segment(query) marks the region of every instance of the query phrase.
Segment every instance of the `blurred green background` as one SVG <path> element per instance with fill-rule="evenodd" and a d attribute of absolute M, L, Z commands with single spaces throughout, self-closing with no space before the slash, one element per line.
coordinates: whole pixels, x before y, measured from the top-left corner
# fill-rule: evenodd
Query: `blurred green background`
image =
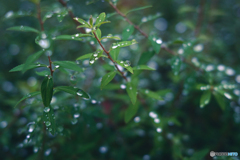
<path fill-rule="evenodd" d="M 210 151 L 223 152 L 240 152 L 240 97 L 240 70 L 239 66 L 240 54 L 240 1 L 234 0 L 163 0 L 120 0 L 117 4 L 118 9 L 124 13 L 131 9 L 149 5 L 153 7 L 130 13 L 127 17 L 135 24 L 139 24 L 152 16 L 161 13 L 160 17 L 140 25 L 141 29 L 149 35 L 156 35 L 162 39 L 163 43 L 191 63 L 198 66 L 202 66 L 207 71 L 207 76 L 183 62 L 179 75 L 175 76 L 171 69 L 171 55 L 163 50 L 146 63 L 157 71 L 147 71 L 140 74 L 138 87 L 155 91 L 165 98 L 161 101 L 145 97 L 139 98 L 138 101 L 144 101 L 139 106 L 136 116 L 128 123 L 124 123 L 124 112 L 128 107 L 130 101 L 125 90 L 119 87 L 125 83 L 121 76 L 117 76 L 106 89 L 100 90 L 100 79 L 108 69 L 107 63 L 98 62 L 90 67 L 87 61 L 80 61 L 76 62 L 86 70 L 79 74 L 69 71 L 65 73 L 56 71 L 53 78 L 55 86 L 64 85 L 78 86 L 88 92 L 91 96 L 91 100 L 86 101 L 67 94 L 57 94 L 53 96 L 52 107 L 54 108 L 58 133 L 53 136 L 47 130 L 45 135 L 41 119 L 43 108 L 40 96 L 28 99 L 14 108 L 15 103 L 29 92 L 39 91 L 43 77 L 37 74 L 42 69 L 30 70 L 23 74 L 19 72 L 8 72 L 12 68 L 25 62 L 28 56 L 40 50 L 39 46 L 35 43 L 36 33 L 8 31 L 6 29 L 13 26 L 29 26 L 40 30 L 40 26 L 36 16 L 36 7 L 34 3 L 22 0 L 1 0 L 0 5 L 0 59 L 1 63 L 0 82 L 1 99 L 0 116 L 0 151 L 1 159 L 7 160 L 24 159 L 28 160 L 47 159 L 120 160 L 125 159 L 129 160 L 214 159 L 240 159 L 236 157 L 218 157 L 212 158 L 208 155 Z M 42 17 L 47 17 L 44 23 L 45 31 L 53 36 L 66 34 L 70 36 L 79 32 L 64 8 L 57 0 L 41 0 Z M 89 44 L 99 47 L 91 38 L 83 41 L 52 41 L 52 61 L 63 60 L 75 61 L 78 56 L 93 52 Z M 105 1 L 88 1 L 68 0 L 68 6 L 76 16 L 87 20 L 91 15 L 96 18 L 102 11 L 109 16 L 116 11 Z M 151 53 L 151 43 L 136 30 L 129 39 L 136 39 L 138 44 L 121 49 L 119 59 L 131 61 L 131 66 L 136 66 L 141 55 L 146 52 Z M 217 85 L 232 85 L 236 86 L 223 88 L 234 97 L 230 100 L 222 96 L 220 105 L 212 96 L 210 103 L 202 109 L 198 106 L 203 91 L 195 89 L 198 84 L 210 84 Z M 101 27 L 102 35 L 110 34 L 121 36 L 124 29 L 129 24 L 117 14 L 107 18 L 112 22 Z M 182 44 L 177 44 L 173 41 L 180 40 L 193 45 L 186 51 Z M 38 62 L 48 64 L 47 56 L 42 56 Z M 103 43 L 108 49 L 113 41 L 109 40 Z M 202 7 L 202 15 L 198 14 Z"/>

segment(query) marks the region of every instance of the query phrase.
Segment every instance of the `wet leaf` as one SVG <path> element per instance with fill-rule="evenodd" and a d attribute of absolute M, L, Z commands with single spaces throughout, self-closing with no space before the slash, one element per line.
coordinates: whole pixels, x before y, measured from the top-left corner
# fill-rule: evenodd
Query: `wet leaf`
<path fill-rule="evenodd" d="M 224 99 L 222 96 L 223 95 L 218 94 L 220 93 L 214 92 L 213 93 L 213 94 L 217 102 L 223 111 L 224 109 L 225 111 L 226 105 Z"/>
<path fill-rule="evenodd" d="M 45 78 L 42 83 L 41 86 L 41 94 L 43 103 L 45 107 L 48 107 L 50 104 L 52 99 L 53 91 L 53 81 L 51 77 L 45 77 Z"/>
<path fill-rule="evenodd" d="M 148 97 L 151 98 L 158 100 L 163 100 L 163 99 L 160 95 L 159 93 L 148 90 L 141 90 L 141 94 L 142 93 Z"/>
<path fill-rule="evenodd" d="M 52 108 L 50 104 L 49 106 L 44 108 L 43 115 L 43 119 L 46 126 L 49 132 L 53 135 L 55 135 L 56 131 L 56 128 L 55 117 L 53 108 Z"/>
<path fill-rule="evenodd" d="M 127 69 L 129 72 L 133 74 L 133 70 L 128 61 L 124 61 L 126 62 L 118 60 L 116 61 L 118 64 L 118 65 L 122 66 L 122 67 Z"/>
<path fill-rule="evenodd" d="M 135 116 L 137 112 L 139 107 L 139 103 L 137 102 L 136 104 L 132 105 L 132 104 L 128 107 L 126 111 L 125 110 L 124 119 L 125 123 L 127 123 Z"/>
<path fill-rule="evenodd" d="M 63 91 L 67 93 L 71 93 L 70 94 L 79 96 L 86 99 L 90 99 L 90 95 L 81 89 L 80 88 L 76 88 L 71 86 L 59 86 L 55 88 L 53 88 L 57 91 Z"/>
<path fill-rule="evenodd" d="M 104 22 L 106 15 L 104 12 L 100 14 L 97 18 L 95 23 L 95 27 L 99 26 L 100 23 Z"/>
<path fill-rule="evenodd" d="M 78 17 L 74 18 L 74 20 L 75 20 L 81 24 L 81 25 L 79 26 L 84 25 L 89 28 L 91 28 L 91 26 L 84 20 L 80 18 L 76 18 Z"/>
<path fill-rule="evenodd" d="M 75 62 L 69 61 L 54 61 L 53 64 L 55 65 L 59 65 L 59 67 L 61 67 L 72 70 L 76 71 L 81 72 L 83 71 L 81 67 L 80 69 L 80 65 L 79 67 Z"/>
<path fill-rule="evenodd" d="M 124 41 L 116 43 L 113 43 L 111 49 L 121 48 L 124 47 L 132 45 L 137 43 L 135 39 L 131 40 L 133 41 Z"/>
<path fill-rule="evenodd" d="M 133 70 L 155 70 L 155 69 L 150 67 L 146 65 L 141 65 L 133 67 Z"/>
<path fill-rule="evenodd" d="M 56 36 L 53 40 L 72 40 L 81 41 L 84 39 L 74 36 L 76 35 L 58 35 L 60 36 Z"/>
<path fill-rule="evenodd" d="M 148 37 L 150 38 L 149 39 L 156 54 L 158 54 L 160 52 L 162 41 L 161 39 L 153 35 Z"/>
<path fill-rule="evenodd" d="M 101 30 L 99 28 L 96 30 L 96 34 L 99 40 L 100 38 L 101 40 Z"/>
<path fill-rule="evenodd" d="M 147 63 L 155 54 L 154 52 L 143 52 L 138 62 L 138 65 L 142 65 Z"/>
<path fill-rule="evenodd" d="M 127 26 L 123 31 L 122 34 L 122 40 L 126 41 L 132 34 L 134 31 L 134 26 L 132 25 Z"/>
<path fill-rule="evenodd" d="M 32 63 L 36 61 L 37 59 L 38 61 L 38 58 L 45 52 L 41 50 L 42 51 L 40 51 L 29 56 L 26 61 L 23 67 L 22 72 L 23 74 L 27 69 L 28 71 L 29 66 L 33 64 Z"/>
<path fill-rule="evenodd" d="M 47 67 L 47 65 L 41 64 L 32 64 L 28 66 L 26 70 L 28 70 L 41 67 Z M 15 67 L 8 72 L 11 72 L 22 71 L 25 64 L 20 64 L 22 65 L 19 65 Z"/>
<path fill-rule="evenodd" d="M 174 75 L 178 75 L 178 74 L 180 70 L 182 61 L 181 60 L 179 57 L 174 56 L 171 60 L 171 65 Z"/>
<path fill-rule="evenodd" d="M 42 93 L 39 91 L 36 92 L 33 92 L 26 95 L 24 97 L 18 101 L 14 107 L 17 107 L 18 104 L 24 100 L 28 98 L 31 98 L 40 94 Z"/>
<path fill-rule="evenodd" d="M 112 49 L 110 52 L 110 54 L 114 61 L 115 59 L 115 62 L 118 58 L 119 52 L 120 52 L 120 48 L 114 48 L 116 49 Z"/>
<path fill-rule="evenodd" d="M 136 103 L 137 97 L 137 88 L 136 84 L 132 84 L 132 82 L 128 82 L 127 85 L 126 89 L 129 96 L 133 105 Z"/>
<path fill-rule="evenodd" d="M 200 102 L 200 107 L 202 108 L 207 105 L 210 101 L 211 97 L 211 91 L 209 90 L 206 91 L 205 90 L 201 97 Z"/>
<path fill-rule="evenodd" d="M 101 89 L 103 89 L 103 87 L 104 87 L 115 77 L 116 73 L 116 71 L 111 71 L 113 72 L 110 72 L 106 74 L 102 77 L 101 84 Z"/>
<path fill-rule="evenodd" d="M 38 31 L 38 30 L 31 27 L 25 26 L 14 26 L 16 27 L 11 27 L 6 30 L 16 31 L 29 32 L 41 33 Z"/>

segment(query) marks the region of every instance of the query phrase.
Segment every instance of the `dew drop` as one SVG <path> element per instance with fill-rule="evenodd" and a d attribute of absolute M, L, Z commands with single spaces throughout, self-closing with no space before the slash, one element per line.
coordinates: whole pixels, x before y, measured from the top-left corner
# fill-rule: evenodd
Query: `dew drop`
<path fill-rule="evenodd" d="M 159 123 L 160 121 L 160 119 L 156 118 L 154 120 L 155 123 Z"/>
<path fill-rule="evenodd" d="M 161 134 L 162 130 L 161 128 L 157 128 L 156 130 L 159 134 L 160 132 Z"/>
<path fill-rule="evenodd" d="M 129 30 L 131 29 L 127 29 L 127 32 L 131 31 Z"/>
<path fill-rule="evenodd" d="M 141 119 L 139 118 L 141 117 L 135 117 L 134 120 L 135 123 L 139 123 Z"/>
<path fill-rule="evenodd" d="M 126 89 L 126 85 L 122 84 L 120 86 L 121 89 Z"/>
<path fill-rule="evenodd" d="M 92 105 L 93 104 L 96 104 L 98 102 L 95 100 L 91 100 Z"/>
<path fill-rule="evenodd" d="M 51 152 L 51 148 L 50 148 L 46 150 L 44 154 L 45 156 L 49 156 Z"/>
<path fill-rule="evenodd" d="M 74 125 L 79 121 L 76 119 L 74 119 L 70 122 Z"/>
<path fill-rule="evenodd" d="M 77 92 L 78 97 L 79 96 L 82 96 L 83 94 L 79 92 Z"/>
<path fill-rule="evenodd" d="M 50 46 L 50 44 L 49 40 L 45 39 L 41 39 L 39 42 L 39 45 L 44 49 L 51 47 Z"/>
<path fill-rule="evenodd" d="M 57 65 L 56 64 L 55 68 L 59 68 L 61 66 Z"/>
<path fill-rule="evenodd" d="M 50 108 L 49 107 L 45 107 L 44 109 L 44 113 L 45 111 L 46 113 L 50 111 Z"/>
<path fill-rule="evenodd" d="M 30 125 L 29 128 L 28 132 L 31 132 L 29 133 L 33 132 L 33 131 L 35 127 L 34 125 Z"/>
<path fill-rule="evenodd" d="M 104 154 L 105 153 L 109 150 L 108 149 L 106 146 L 102 146 L 99 148 L 99 152 Z"/>
<path fill-rule="evenodd" d="M 80 116 L 80 114 L 79 113 L 75 113 L 73 117 L 75 118 L 79 118 Z"/>
<path fill-rule="evenodd" d="M 9 11 L 5 14 L 5 18 L 9 18 L 13 16 L 14 12 L 13 11 Z"/>
<path fill-rule="evenodd" d="M 34 153 L 37 153 L 38 151 L 38 147 L 34 147 L 33 150 Z"/>
<path fill-rule="evenodd" d="M 157 39 L 156 42 L 158 44 L 162 44 L 162 40 L 161 39 Z"/>
<path fill-rule="evenodd" d="M 94 60 L 91 60 L 90 63 L 93 64 L 94 62 Z"/>
<path fill-rule="evenodd" d="M 51 125 L 51 122 L 48 121 L 45 123 L 47 127 Z"/>
<path fill-rule="evenodd" d="M 112 46 L 113 49 L 117 48 L 119 46 L 115 45 L 117 46 Z"/>

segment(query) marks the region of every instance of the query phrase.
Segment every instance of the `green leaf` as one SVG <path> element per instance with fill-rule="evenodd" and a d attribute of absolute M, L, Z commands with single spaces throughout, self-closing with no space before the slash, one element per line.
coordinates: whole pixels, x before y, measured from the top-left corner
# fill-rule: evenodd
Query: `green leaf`
<path fill-rule="evenodd" d="M 115 59 L 115 62 L 118 58 L 119 52 L 120 52 L 120 48 L 114 48 L 116 49 L 112 49 L 110 52 L 110 54 L 114 61 Z"/>
<path fill-rule="evenodd" d="M 100 14 L 97 18 L 95 23 L 95 27 L 97 27 L 100 23 L 104 22 L 106 15 L 104 12 Z"/>
<path fill-rule="evenodd" d="M 128 61 L 124 61 L 126 62 L 118 60 L 115 62 L 119 63 L 117 64 L 125 68 L 130 72 L 133 74 L 133 70 Z"/>
<path fill-rule="evenodd" d="M 123 31 L 122 34 L 122 40 L 126 41 L 132 34 L 134 31 L 134 26 L 132 25 L 127 26 Z"/>
<path fill-rule="evenodd" d="M 29 66 L 39 58 L 44 52 L 45 51 L 40 50 L 42 51 L 40 51 L 29 56 L 26 61 L 23 67 L 22 72 L 23 74 L 27 69 L 28 71 Z"/>
<path fill-rule="evenodd" d="M 133 70 L 155 70 L 155 69 L 150 67 L 146 65 L 141 65 L 133 67 Z"/>
<path fill-rule="evenodd" d="M 95 64 L 96 59 L 97 61 L 102 55 L 103 57 L 102 53 L 103 55 L 103 50 L 99 49 L 96 49 L 98 50 L 93 53 L 92 54 L 89 61 L 89 62 L 91 66 L 94 62 Z"/>
<path fill-rule="evenodd" d="M 134 85 L 130 82 L 127 83 L 127 88 L 126 89 L 129 96 L 131 100 L 132 104 L 135 104 L 137 99 L 137 87 L 135 83 Z"/>
<path fill-rule="evenodd" d="M 180 13 L 181 14 L 189 12 L 194 12 L 196 9 L 194 7 L 186 5 L 183 5 L 179 8 L 178 13 Z"/>
<path fill-rule="evenodd" d="M 146 6 L 133 9 L 130 10 L 125 13 L 126 16 L 127 14 L 132 12 L 141 10 L 152 7 L 153 6 L 150 5 Z"/>
<path fill-rule="evenodd" d="M 59 65 L 59 67 L 61 67 L 72 70 L 80 72 L 84 71 L 82 69 L 82 68 L 79 67 L 75 62 L 69 61 L 54 61 L 53 64 L 55 65 Z"/>
<path fill-rule="evenodd" d="M 106 74 L 102 77 L 101 84 L 101 89 L 103 89 L 103 87 L 107 85 L 115 76 L 116 75 L 116 71 L 111 71 L 113 72 L 110 72 Z"/>
<path fill-rule="evenodd" d="M 101 38 L 100 41 L 104 39 L 109 39 L 122 40 L 117 36 L 105 36 Z"/>
<path fill-rule="evenodd" d="M 29 65 L 27 69 L 28 70 L 41 67 L 47 67 L 47 65 L 41 64 L 33 64 L 35 65 L 31 64 L 33 65 Z M 11 72 L 22 71 L 25 64 L 20 64 L 22 65 L 19 65 L 15 67 L 8 72 Z"/>
<path fill-rule="evenodd" d="M 163 99 L 160 95 L 159 93 L 148 90 L 141 90 L 141 94 L 142 93 L 148 97 L 151 98 L 158 100 L 163 100 Z"/>
<path fill-rule="evenodd" d="M 44 108 L 43 117 L 43 119 L 47 129 L 49 130 L 52 135 L 54 135 L 56 132 L 56 128 L 55 117 L 53 108 L 52 108 L 50 104 L 49 106 Z"/>
<path fill-rule="evenodd" d="M 92 56 L 92 53 L 88 53 L 90 54 L 86 54 L 77 58 L 76 60 L 88 59 L 89 58 Z"/>
<path fill-rule="evenodd" d="M 126 124 L 127 123 L 135 116 L 137 112 L 139 107 L 139 103 L 138 102 L 134 105 L 130 105 L 125 112 L 124 116 L 124 120 Z"/>
<path fill-rule="evenodd" d="M 93 20 L 92 16 L 90 16 L 89 21 L 90 25 L 93 26 Z"/>
<path fill-rule="evenodd" d="M 205 90 L 201 97 L 200 102 L 200 107 L 202 108 L 207 105 L 210 101 L 211 97 L 211 91 L 209 90 L 206 91 Z"/>
<path fill-rule="evenodd" d="M 174 75 L 178 75 L 179 71 L 180 71 L 181 65 L 182 62 L 180 58 L 176 56 L 174 56 L 171 60 L 171 65 Z"/>
<path fill-rule="evenodd" d="M 111 23 L 110 21 L 105 21 L 100 23 L 99 22 L 96 26 L 95 24 L 95 27 L 100 27 L 102 24 Z"/>
<path fill-rule="evenodd" d="M 57 91 L 63 91 L 67 93 L 69 93 L 73 95 L 76 95 L 86 99 L 90 99 L 90 95 L 81 89 L 70 86 L 59 86 L 54 89 Z"/>
<path fill-rule="evenodd" d="M 40 94 L 42 93 L 39 91 L 36 92 L 33 92 L 26 95 L 21 99 L 20 99 L 14 107 L 17 107 L 18 104 L 24 100 L 28 98 L 31 98 Z"/>
<path fill-rule="evenodd" d="M 51 74 L 49 70 L 42 70 L 44 71 L 36 72 L 36 74 L 40 76 L 44 76 L 45 78 L 46 75 L 50 75 Z"/>
<path fill-rule="evenodd" d="M 147 63 L 155 54 L 154 52 L 143 52 L 138 62 L 138 65 L 142 65 Z"/>
<path fill-rule="evenodd" d="M 41 33 L 39 31 L 31 27 L 25 26 L 13 26 L 15 27 L 11 27 L 6 30 L 16 31 L 29 32 Z"/>
<path fill-rule="evenodd" d="M 77 29 L 82 28 L 90 28 L 92 27 L 88 24 L 83 24 L 85 25 L 81 25 L 77 26 Z"/>
<path fill-rule="evenodd" d="M 81 25 L 85 25 L 89 28 L 92 28 L 86 21 L 80 18 L 76 18 L 78 17 L 74 18 L 74 20 L 75 20 L 81 24 Z"/>
<path fill-rule="evenodd" d="M 160 51 L 161 45 L 162 44 L 162 40 L 161 39 L 156 37 L 157 36 L 151 35 L 153 36 L 149 36 L 149 39 L 153 48 L 157 55 Z"/>
<path fill-rule="evenodd" d="M 223 111 L 224 109 L 225 111 L 226 105 L 224 99 L 219 93 L 215 92 L 213 92 L 213 94 L 217 102 Z"/>
<path fill-rule="evenodd" d="M 45 107 L 49 107 L 50 104 L 52 99 L 53 91 L 53 82 L 52 77 L 45 77 L 45 78 L 42 83 L 41 86 L 41 94 L 43 103 Z"/>
<path fill-rule="evenodd" d="M 96 30 L 96 34 L 99 40 L 100 38 L 101 40 L 101 30 L 99 28 Z"/>
<path fill-rule="evenodd" d="M 214 87 L 214 90 L 228 99 L 232 99 L 234 97 L 229 93 L 220 88 L 222 86 L 218 87 Z"/>
<path fill-rule="evenodd" d="M 81 41 L 84 39 L 80 38 L 79 38 L 74 35 L 58 35 L 60 36 L 56 36 L 56 37 L 52 39 L 55 40 L 74 40 Z"/>
<path fill-rule="evenodd" d="M 148 22 L 157 18 L 161 16 L 161 13 L 156 13 L 155 15 L 151 15 L 147 17 L 143 17 L 140 24 L 139 25 L 139 26 L 143 24 L 144 23 Z"/>
<path fill-rule="evenodd" d="M 120 48 L 132 45 L 137 43 L 135 39 L 131 40 L 133 41 L 124 41 L 116 43 L 113 43 L 111 48 L 113 49 Z"/>

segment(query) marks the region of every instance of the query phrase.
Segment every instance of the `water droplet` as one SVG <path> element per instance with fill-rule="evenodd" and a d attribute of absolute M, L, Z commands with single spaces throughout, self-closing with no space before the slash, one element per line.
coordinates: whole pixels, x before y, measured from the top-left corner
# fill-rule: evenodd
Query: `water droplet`
<path fill-rule="evenodd" d="M 141 119 L 139 118 L 141 117 L 135 117 L 134 120 L 135 123 L 139 123 Z"/>
<path fill-rule="evenodd" d="M 120 86 L 121 89 L 126 89 L 126 85 L 122 84 Z"/>
<path fill-rule="evenodd" d="M 157 128 L 156 130 L 159 134 L 160 132 L 161 134 L 162 130 L 161 128 Z"/>
<path fill-rule="evenodd" d="M 74 125 L 79 121 L 76 119 L 74 119 L 70 122 Z"/>
<path fill-rule="evenodd" d="M 115 45 L 117 46 L 112 46 L 113 49 L 117 48 L 119 46 Z"/>
<path fill-rule="evenodd" d="M 159 123 L 160 121 L 160 119 L 156 118 L 154 120 L 155 123 Z"/>
<path fill-rule="evenodd" d="M 5 14 L 5 18 L 9 18 L 13 16 L 14 12 L 13 11 L 9 11 Z"/>
<path fill-rule="evenodd" d="M 76 38 L 72 36 L 72 39 Z"/>
<path fill-rule="evenodd" d="M 232 96 L 228 93 L 224 93 L 224 96 L 229 99 L 232 99 Z"/>
<path fill-rule="evenodd" d="M 93 64 L 94 62 L 94 60 L 91 60 L 90 63 Z"/>
<path fill-rule="evenodd" d="M 143 22 L 147 22 L 147 18 L 145 17 L 144 17 L 140 20 Z"/>
<path fill-rule="evenodd" d="M 109 150 L 108 149 L 106 146 L 102 146 L 99 148 L 99 152 L 104 154 L 105 153 Z"/>
<path fill-rule="evenodd" d="M 93 104 L 96 104 L 98 102 L 95 100 L 91 100 L 92 105 Z"/>
<path fill-rule="evenodd" d="M 29 128 L 28 132 L 31 132 L 29 133 L 33 132 L 33 131 L 35 127 L 34 125 L 30 125 Z"/>
<path fill-rule="evenodd" d="M 98 54 L 96 53 L 92 55 L 95 57 L 97 57 Z"/>
<path fill-rule="evenodd" d="M 56 64 L 55 68 L 59 68 L 61 66 L 57 65 Z"/>
<path fill-rule="evenodd" d="M 132 87 L 128 88 L 131 90 L 132 90 Z"/>
<path fill-rule="evenodd" d="M 42 33 L 41 36 L 44 40 L 45 39 L 47 38 L 47 35 L 44 33 Z"/>
<path fill-rule="evenodd" d="M 34 153 L 37 153 L 38 151 L 38 147 L 34 147 L 33 150 Z"/>
<path fill-rule="evenodd" d="M 44 49 L 51 47 L 50 46 L 50 44 L 49 40 L 45 39 L 41 39 L 39 42 L 39 45 Z"/>
<path fill-rule="evenodd" d="M 51 148 L 50 148 L 46 150 L 44 154 L 45 156 L 49 156 L 51 152 Z"/>
<path fill-rule="evenodd" d="M 226 68 L 226 73 L 228 76 L 232 76 L 236 73 L 235 72 L 233 69 L 229 68 L 227 70 Z"/>
<path fill-rule="evenodd" d="M 45 107 L 44 109 L 44 113 L 45 111 L 46 113 L 50 111 L 50 108 L 49 107 Z"/>
<path fill-rule="evenodd" d="M 146 90 L 145 93 L 148 94 L 149 92 L 149 90 Z"/>
<path fill-rule="evenodd" d="M 80 114 L 79 113 L 75 113 L 74 116 L 74 118 L 76 118 L 80 117 Z"/>
<path fill-rule="evenodd" d="M 51 125 L 51 122 L 48 121 L 45 123 L 47 127 Z"/>
<path fill-rule="evenodd" d="M 1 129 L 2 128 L 4 128 L 8 125 L 7 121 L 2 121 L 0 124 Z"/>
<path fill-rule="evenodd" d="M 75 37 L 78 37 L 79 35 L 80 34 L 76 34 Z"/>
<path fill-rule="evenodd" d="M 28 140 L 30 137 L 29 133 L 26 137 Z"/>
<path fill-rule="evenodd" d="M 131 31 L 129 30 L 131 29 L 127 29 L 127 32 Z"/>
<path fill-rule="evenodd" d="M 79 96 L 82 96 L 83 94 L 79 92 L 77 92 L 78 97 Z"/>
<path fill-rule="evenodd" d="M 150 113 L 149 111 L 149 115 L 150 117 L 155 119 L 156 117 L 157 119 L 157 114 L 151 111 Z"/>
<path fill-rule="evenodd" d="M 162 40 L 161 39 L 157 39 L 156 42 L 158 44 L 162 44 Z"/>
<path fill-rule="evenodd" d="M 98 60 L 97 56 L 94 60 Z"/>

